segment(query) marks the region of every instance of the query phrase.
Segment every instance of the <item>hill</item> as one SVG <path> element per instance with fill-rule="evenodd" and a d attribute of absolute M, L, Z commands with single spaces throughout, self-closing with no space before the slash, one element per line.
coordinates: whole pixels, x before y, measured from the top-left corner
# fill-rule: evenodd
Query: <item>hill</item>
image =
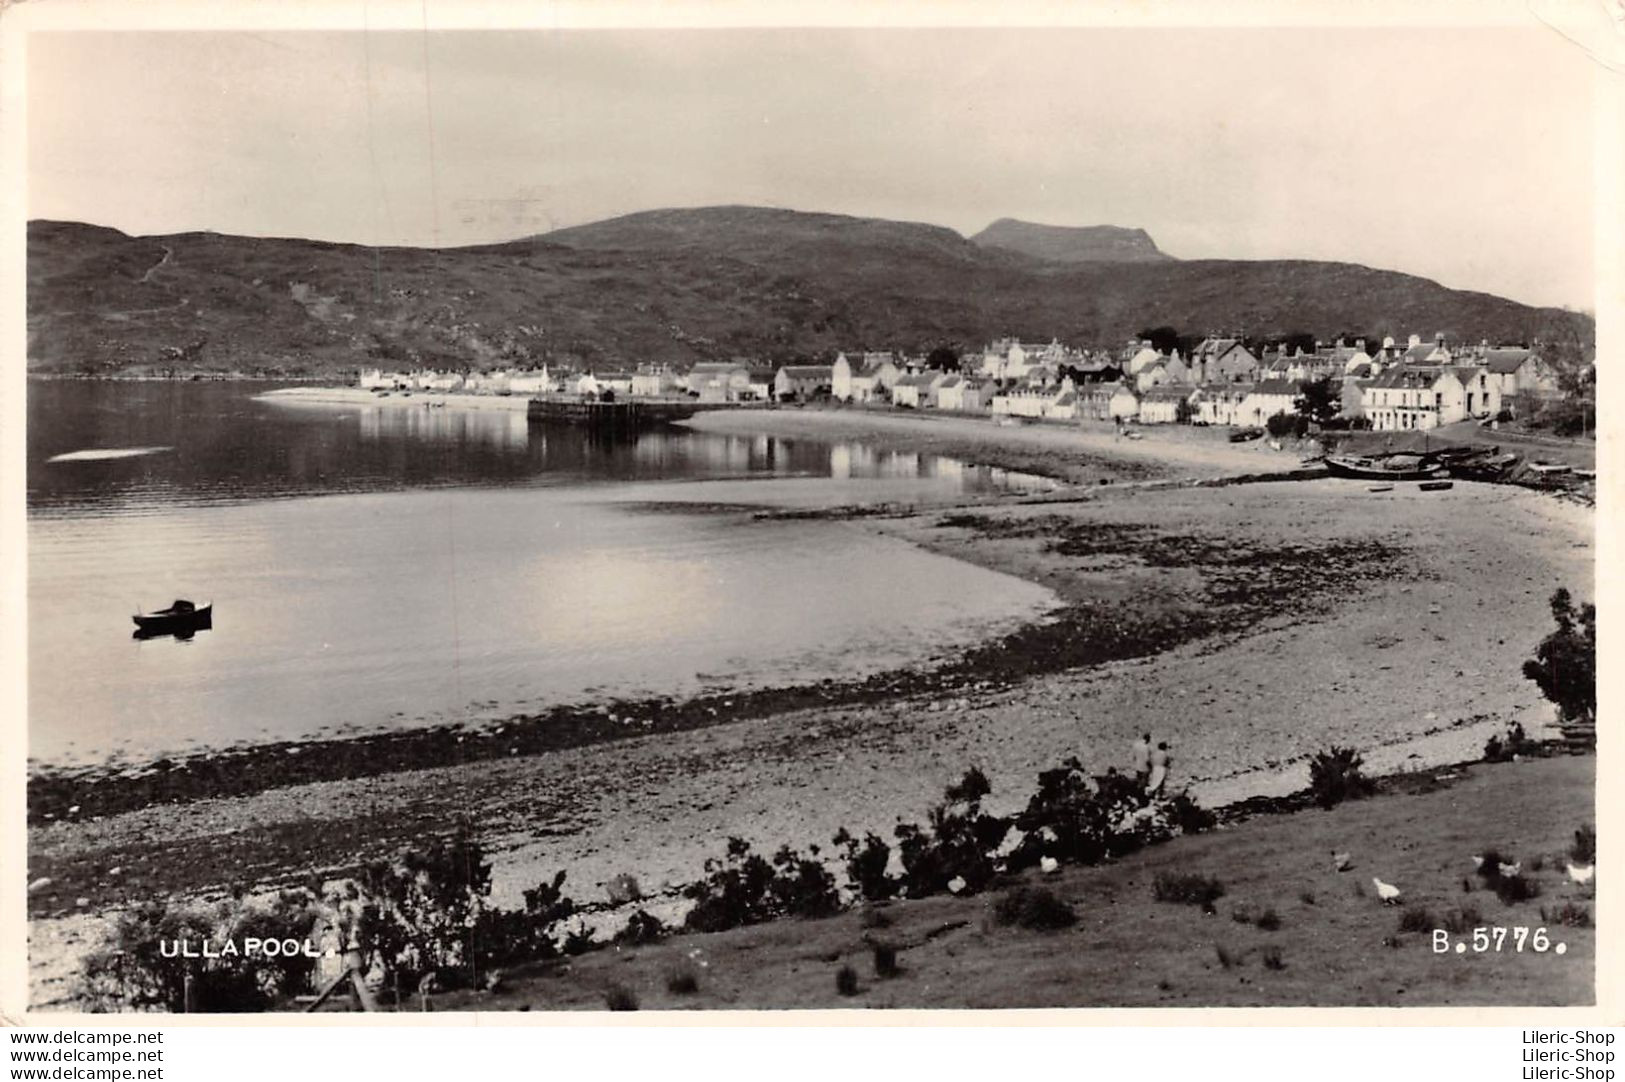
<path fill-rule="evenodd" d="M 1042 259 L 1073 263 L 1086 262 L 1165 262 L 1175 258 L 1161 251 L 1145 230 L 1105 225 L 1085 227 L 1066 227 L 1038 224 L 1002 217 L 971 238 L 972 242 L 983 247 L 1009 250 Z"/>
<path fill-rule="evenodd" d="M 95 374 L 212 371 L 289 375 L 340 372 L 364 365 L 603 364 L 755 357 L 770 362 L 829 355 L 834 349 L 969 346 L 1005 334 L 1085 345 L 1115 345 L 1146 326 L 1169 325 L 1190 333 L 1236 328 L 1260 336 L 1306 330 L 1319 334 L 1445 333 L 1456 339 L 1527 340 L 1559 329 L 1592 340 L 1592 322 L 1584 316 L 1446 288 L 1426 279 L 1348 264 L 1282 261 L 1058 262 L 980 245 L 937 226 L 747 207 L 650 211 L 507 243 L 454 249 L 375 248 L 317 241 L 191 233 L 143 238 L 80 223 L 32 221 L 28 235 L 28 352 L 30 371 Z"/>

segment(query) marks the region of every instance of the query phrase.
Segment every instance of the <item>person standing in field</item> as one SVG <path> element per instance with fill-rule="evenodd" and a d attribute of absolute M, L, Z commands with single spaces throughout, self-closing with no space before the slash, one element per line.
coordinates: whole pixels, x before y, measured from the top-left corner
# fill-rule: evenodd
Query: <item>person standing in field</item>
<path fill-rule="evenodd" d="M 1150 753 L 1150 774 L 1147 791 L 1150 796 L 1160 796 L 1170 767 L 1171 759 L 1166 742 L 1159 742 L 1155 750 Z"/>
<path fill-rule="evenodd" d="M 1146 733 L 1132 745 L 1132 767 L 1137 785 L 1143 792 L 1147 785 L 1151 770 L 1151 738 L 1149 733 Z"/>

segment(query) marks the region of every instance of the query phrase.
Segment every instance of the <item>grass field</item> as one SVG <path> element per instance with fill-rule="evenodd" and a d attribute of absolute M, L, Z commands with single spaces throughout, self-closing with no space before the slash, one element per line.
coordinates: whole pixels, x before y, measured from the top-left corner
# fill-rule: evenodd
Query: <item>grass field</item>
<path fill-rule="evenodd" d="M 512 973 L 495 992 L 450 994 L 430 1002 L 431 1009 L 500 1010 L 604 1009 L 609 998 L 646 1009 L 1584 1005 L 1593 1002 L 1595 929 L 1548 922 L 1565 904 L 1592 915 L 1594 887 L 1572 884 L 1564 867 L 1574 830 L 1593 821 L 1594 758 L 1562 757 L 1411 775 L 1370 800 L 1246 821 L 1206 835 L 1186 837 L 1103 866 L 1031 876 L 1072 906 L 1079 919 L 1068 929 L 1044 932 L 1003 925 L 994 917 L 1000 890 L 972 898 L 932 897 L 815 921 L 785 921 L 717 934 L 679 936 L 648 947 L 613 949 Z M 1464 918 L 1466 928 L 1487 927 L 1544 927 L 1565 952 L 1516 951 L 1510 934 L 1500 952 L 1435 952 L 1431 929 Z M 1523 877 L 1540 886 L 1535 899 L 1506 905 L 1475 876 L 1471 857 L 1491 848 L 1523 864 Z M 1153 900 L 1153 882 L 1162 873 L 1197 873 L 1219 879 L 1225 888 L 1213 911 Z M 896 949 L 896 975 L 877 975 L 874 941 Z M 1372 876 L 1401 887 L 1401 905 L 1386 905 L 1376 897 Z M 856 994 L 837 991 L 837 973 L 847 965 L 856 973 Z M 1333 868 L 1332 851 L 1348 851 L 1353 865 L 1342 873 Z"/>

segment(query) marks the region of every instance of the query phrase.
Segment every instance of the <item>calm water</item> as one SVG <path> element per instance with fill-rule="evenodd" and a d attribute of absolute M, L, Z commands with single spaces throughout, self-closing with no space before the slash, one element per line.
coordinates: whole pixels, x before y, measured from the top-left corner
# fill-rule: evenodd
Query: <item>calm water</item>
<path fill-rule="evenodd" d="M 802 506 L 1044 486 L 1042 481 L 923 455 L 880 454 L 866 447 L 662 431 L 621 442 L 594 441 L 579 429 L 527 425 L 522 414 L 364 407 L 293 407 L 254 400 L 266 386 L 242 384 L 35 382 L 29 385 L 30 757 L 47 764 L 88 763 L 311 734 L 487 717 L 612 694 L 671 693 L 852 675 L 921 662 L 1041 612 L 1053 599 L 1043 588 L 917 551 L 840 523 L 760 521 L 716 505 Z M 215 602 L 215 627 L 189 640 L 132 641 L 131 612 L 160 607 L 176 597 Z M 159 448 L 115 458 L 99 452 Z"/>

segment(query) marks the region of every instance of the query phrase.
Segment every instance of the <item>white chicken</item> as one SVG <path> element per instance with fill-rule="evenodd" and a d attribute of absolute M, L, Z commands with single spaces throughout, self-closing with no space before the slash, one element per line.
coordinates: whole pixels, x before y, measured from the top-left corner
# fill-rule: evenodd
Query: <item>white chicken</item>
<path fill-rule="evenodd" d="M 1517 878 L 1521 873 L 1521 861 L 1510 863 L 1498 863 L 1498 870 L 1499 875 L 1504 878 Z"/>
<path fill-rule="evenodd" d="M 1351 853 L 1347 852 L 1332 851 L 1331 856 L 1332 861 L 1335 871 L 1342 872 L 1349 870 L 1352 865 L 1352 858 Z"/>
<path fill-rule="evenodd" d="M 1047 856 L 1043 856 L 1040 860 L 1040 869 L 1045 874 L 1052 874 L 1058 871 L 1060 866 L 1057 859 Z"/>
<path fill-rule="evenodd" d="M 1578 884 L 1586 884 L 1592 882 L 1594 878 L 1595 868 L 1594 863 L 1580 866 L 1571 862 L 1567 863 L 1567 872 L 1572 881 Z"/>
<path fill-rule="evenodd" d="M 1379 898 L 1386 904 L 1396 904 L 1401 896 L 1401 891 L 1394 885 L 1385 882 L 1378 878 L 1373 876 L 1372 881 L 1377 891 Z"/>

